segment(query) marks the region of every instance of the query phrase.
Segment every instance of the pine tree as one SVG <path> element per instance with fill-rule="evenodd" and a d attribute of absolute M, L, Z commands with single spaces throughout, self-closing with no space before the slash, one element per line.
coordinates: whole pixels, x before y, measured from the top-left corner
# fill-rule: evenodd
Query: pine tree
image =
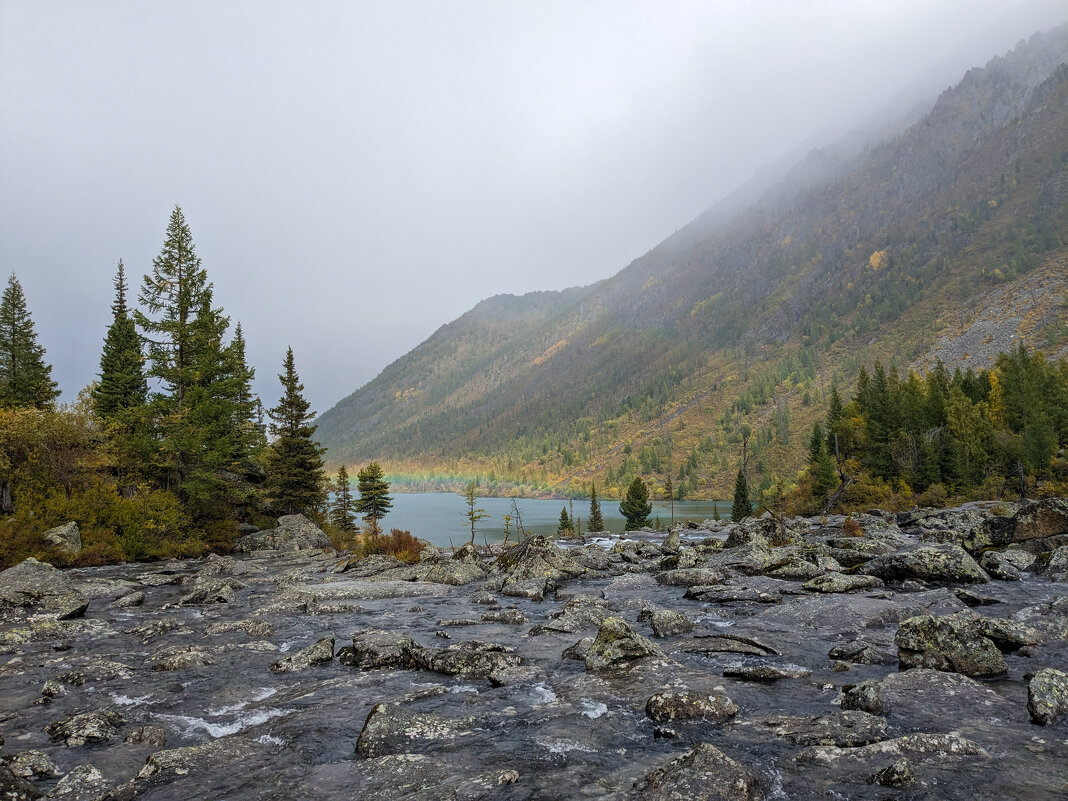
<path fill-rule="evenodd" d="M 100 361 L 100 379 L 92 391 L 93 410 L 100 418 L 111 419 L 119 416 L 124 412 L 144 406 L 147 398 L 147 384 L 143 369 L 141 343 L 132 318 L 126 305 L 126 282 L 123 262 L 119 260 L 115 282 L 116 296 L 112 306 L 113 319 L 107 331 Z"/>
<path fill-rule="evenodd" d="M 311 405 L 302 395 L 304 388 L 295 369 L 292 348 L 288 348 L 284 363 L 284 372 L 278 376 L 284 390 L 278 405 L 267 412 L 272 421 L 271 432 L 276 438 L 267 452 L 268 473 L 267 490 L 273 505 L 285 514 L 302 513 L 322 503 L 324 480 L 322 455 L 325 450 L 311 439 L 316 427 L 309 424 L 315 414 L 309 411 Z"/>
<path fill-rule="evenodd" d="M 356 510 L 352 494 L 349 476 L 343 463 L 338 470 L 334 487 L 334 498 L 330 511 L 330 522 L 337 529 L 348 534 L 353 534 L 357 530 L 356 521 Z"/>
<path fill-rule="evenodd" d="M 0 299 L 0 406 L 8 408 L 17 407 L 50 408 L 60 393 L 56 384 L 51 378 L 51 366 L 44 362 L 45 349 L 38 343 L 34 324 L 30 315 L 23 290 L 13 272 Z"/>
<path fill-rule="evenodd" d="M 558 528 L 557 531 L 561 533 L 573 531 L 572 523 L 568 513 L 567 507 L 563 507 L 561 513 L 558 524 Z"/>
<path fill-rule="evenodd" d="M 740 521 L 747 517 L 751 516 L 753 511 L 749 492 L 749 487 L 743 469 L 739 469 L 736 481 L 734 497 L 731 513 L 732 520 L 736 522 Z"/>
<path fill-rule="evenodd" d="M 596 485 L 594 483 L 591 487 L 589 516 L 587 529 L 591 532 L 599 532 L 605 530 L 600 504 L 597 493 Z"/>
<path fill-rule="evenodd" d="M 234 411 L 234 425 L 236 429 L 236 457 L 244 458 L 263 449 L 266 445 L 266 433 L 260 421 L 262 414 L 262 404 L 252 390 L 252 382 L 255 376 L 255 369 L 248 365 L 246 358 L 246 345 L 241 324 L 238 322 L 234 330 L 233 338 L 227 347 L 225 355 L 232 380 Z"/>
<path fill-rule="evenodd" d="M 379 522 L 389 511 L 392 507 L 392 497 L 388 495 L 389 485 L 383 478 L 383 471 L 377 462 L 372 461 L 368 466 L 358 471 L 357 477 L 360 496 L 355 505 L 356 511 L 360 513 L 366 525 L 367 532 L 373 537 L 377 537 L 380 532 Z"/>
<path fill-rule="evenodd" d="M 821 452 L 826 451 L 826 443 L 823 430 L 821 423 L 818 420 L 814 425 L 810 439 L 808 457 L 808 461 L 811 466 L 818 461 Z"/>
<path fill-rule="evenodd" d="M 650 525 L 650 515 L 652 511 L 652 505 L 649 501 L 649 493 L 647 485 L 640 477 L 635 477 L 630 485 L 624 498 L 619 507 L 619 511 L 626 519 L 625 530 L 629 531 L 639 529 Z"/>
<path fill-rule="evenodd" d="M 836 380 L 832 380 L 827 417 L 826 435 L 827 439 L 827 448 L 829 453 L 836 456 L 836 437 L 839 432 L 840 425 L 844 417 L 844 407 L 838 389 Z"/>

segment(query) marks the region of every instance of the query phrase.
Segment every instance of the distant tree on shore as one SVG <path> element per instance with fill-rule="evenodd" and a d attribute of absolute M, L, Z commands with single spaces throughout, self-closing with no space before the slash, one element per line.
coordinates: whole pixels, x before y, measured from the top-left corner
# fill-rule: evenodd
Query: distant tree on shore
<path fill-rule="evenodd" d="M 355 504 L 356 511 L 362 515 L 367 533 L 373 538 L 378 536 L 381 532 L 379 522 L 392 508 L 392 498 L 389 494 L 389 484 L 383 479 L 383 471 L 377 462 L 373 461 L 357 473 L 359 497 Z"/>
<path fill-rule="evenodd" d="M 753 510 L 750 495 L 748 483 L 746 479 L 744 469 L 740 468 L 736 479 L 734 498 L 731 513 L 731 517 L 733 521 L 738 522 L 751 515 Z"/>
<path fill-rule="evenodd" d="M 472 480 L 467 486 L 464 497 L 467 509 L 464 516 L 469 525 L 471 535 L 470 542 L 473 546 L 476 532 L 476 524 L 481 520 L 489 516 L 484 509 L 476 506 L 476 483 Z"/>
<path fill-rule="evenodd" d="M 330 522 L 336 529 L 349 535 L 353 534 L 357 531 L 356 518 L 356 510 L 353 498 L 349 476 L 343 463 L 338 470 L 334 486 L 334 499 L 330 509 Z"/>
<path fill-rule="evenodd" d="M 7 408 L 29 408 L 42 409 L 51 408 L 59 393 L 58 387 L 51 377 L 51 366 L 44 362 L 44 348 L 38 343 L 36 330 L 28 309 L 24 292 L 13 272 L 0 299 L 0 406 Z"/>
<path fill-rule="evenodd" d="M 289 347 L 284 362 L 284 372 L 278 375 L 284 391 L 278 405 L 267 412 L 271 420 L 271 432 L 276 438 L 267 452 L 268 477 L 267 490 L 269 498 L 275 508 L 286 514 L 302 513 L 319 506 L 323 502 L 325 480 L 322 457 L 325 450 L 311 439 L 316 429 L 310 422 L 315 416 L 303 394 L 304 387 L 295 369 L 293 351 Z"/>
<path fill-rule="evenodd" d="M 650 525 L 650 517 L 652 510 L 652 505 L 649 501 L 649 490 L 644 481 L 639 477 L 635 477 L 629 487 L 623 500 L 620 505 L 619 510 L 626 520 L 625 527 L 626 531 L 636 530 Z"/>
<path fill-rule="evenodd" d="M 598 498 L 596 484 L 592 484 L 591 487 L 589 517 L 588 516 L 587 527 L 590 532 L 597 532 L 605 530 L 600 503 Z"/>

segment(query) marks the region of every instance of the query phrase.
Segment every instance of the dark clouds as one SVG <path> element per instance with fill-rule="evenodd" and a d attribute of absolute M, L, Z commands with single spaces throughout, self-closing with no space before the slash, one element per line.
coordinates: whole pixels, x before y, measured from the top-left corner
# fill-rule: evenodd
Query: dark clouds
<path fill-rule="evenodd" d="M 244 325 L 264 400 L 274 403 L 282 354 L 290 343 L 315 408 L 322 411 L 484 296 L 585 284 L 612 274 L 746 179 L 762 164 L 822 142 L 878 113 L 889 102 L 935 93 L 1034 31 L 1050 27 L 1068 15 L 1058 2 L 588 2 L 319 2 L 47 3 L 0 0 L 0 268 L 17 272 L 66 399 L 93 379 L 106 322 L 115 262 L 122 257 L 134 278 L 145 272 L 159 249 L 171 206 L 182 204 L 220 303 Z"/>

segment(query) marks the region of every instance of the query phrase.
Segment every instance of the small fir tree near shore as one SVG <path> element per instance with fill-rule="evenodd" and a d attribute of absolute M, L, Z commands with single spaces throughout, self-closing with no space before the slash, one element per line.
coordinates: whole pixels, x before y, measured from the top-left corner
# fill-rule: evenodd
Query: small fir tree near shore
<path fill-rule="evenodd" d="M 738 522 L 752 515 L 753 508 L 751 503 L 748 483 L 745 476 L 744 469 L 739 469 L 736 481 L 734 497 L 731 513 L 731 520 Z"/>
<path fill-rule="evenodd" d="M 596 485 L 592 483 L 590 497 L 590 507 L 587 527 L 590 532 L 605 531 L 601 508 L 597 493 Z"/>
<path fill-rule="evenodd" d="M 649 501 L 649 490 L 644 481 L 636 476 L 628 488 L 626 495 L 620 505 L 619 510 L 626 520 L 625 531 L 637 530 L 650 525 L 650 517 L 652 510 L 652 505 Z"/>
<path fill-rule="evenodd" d="M 393 498 L 389 495 L 389 484 L 384 480 L 382 468 L 377 462 L 373 461 L 357 473 L 359 497 L 355 504 L 356 511 L 361 515 L 365 525 L 365 530 L 372 538 L 376 538 L 381 532 L 379 522 L 391 510 Z"/>
<path fill-rule="evenodd" d="M 356 520 L 356 513 L 349 476 L 343 463 L 338 470 L 334 486 L 334 497 L 329 516 L 331 524 L 348 538 L 355 534 L 357 529 Z"/>

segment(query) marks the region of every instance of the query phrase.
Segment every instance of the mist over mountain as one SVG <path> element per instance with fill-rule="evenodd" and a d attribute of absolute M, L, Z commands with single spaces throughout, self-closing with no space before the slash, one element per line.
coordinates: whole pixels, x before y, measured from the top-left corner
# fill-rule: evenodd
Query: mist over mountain
<path fill-rule="evenodd" d="M 504 477 L 550 491 L 596 481 L 610 489 L 629 474 L 666 475 L 668 465 L 690 462 L 694 494 L 720 492 L 738 457 L 739 427 L 744 423 L 761 430 L 755 464 L 764 474 L 800 459 L 800 429 L 819 415 L 832 375 L 847 383 L 861 366 L 879 358 L 903 368 L 922 363 L 938 342 L 941 355 L 966 366 L 989 364 L 999 339 L 980 343 L 986 352 L 956 352 L 946 338 L 964 337 L 978 312 L 997 292 L 1007 315 L 1004 334 L 1056 353 L 1068 342 L 1063 295 L 1068 214 L 1068 25 L 1040 34 L 967 74 L 921 114 L 910 108 L 884 118 L 882 131 L 858 133 L 809 154 L 787 171 L 776 168 L 701 215 L 611 278 L 583 288 L 486 298 L 318 418 L 318 434 L 332 461 L 353 464 L 376 458 L 405 468 Z M 1029 304 L 1013 317 L 1013 302 Z"/>

